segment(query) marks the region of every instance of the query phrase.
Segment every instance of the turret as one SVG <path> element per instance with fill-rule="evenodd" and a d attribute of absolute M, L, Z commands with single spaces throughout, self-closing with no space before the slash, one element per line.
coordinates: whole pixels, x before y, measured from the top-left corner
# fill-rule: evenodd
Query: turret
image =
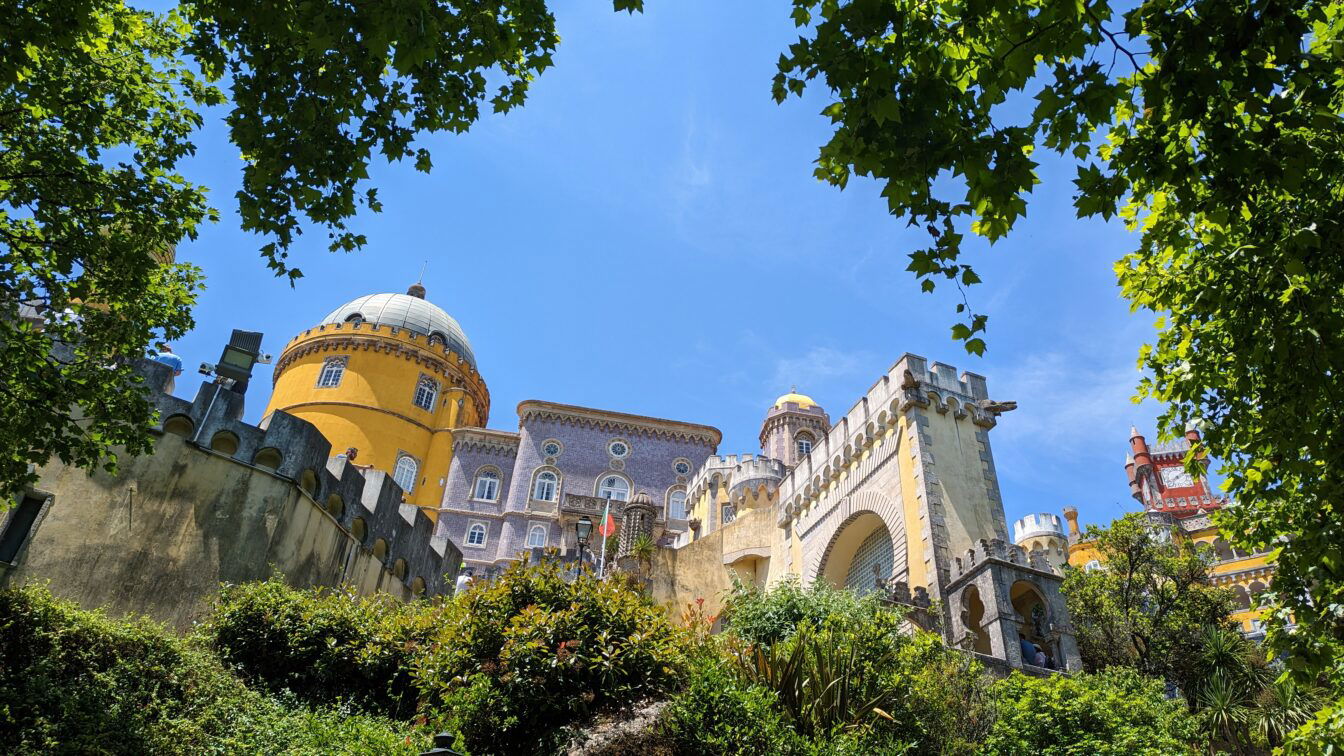
<path fill-rule="evenodd" d="M 1068 525 L 1068 536 L 1071 542 L 1079 539 L 1081 535 L 1078 523 L 1078 513 L 1076 507 L 1068 506 L 1063 509 L 1063 513 Z"/>
<path fill-rule="evenodd" d="M 795 386 L 790 392 L 779 397 L 768 411 L 760 435 L 761 451 L 764 456 L 783 461 L 790 470 L 799 464 L 824 438 L 830 427 L 829 416 L 811 397 L 798 393 Z"/>
<path fill-rule="evenodd" d="M 1132 454 L 1126 453 L 1125 468 L 1131 493 L 1134 498 L 1141 501 L 1142 495 L 1136 472 L 1136 462 Z"/>
<path fill-rule="evenodd" d="M 1036 561 L 1043 557 L 1046 563 L 1054 570 L 1060 569 L 1067 561 L 1067 553 L 1068 539 L 1065 535 L 1064 528 L 1059 516 L 1051 513 L 1041 513 L 1024 516 L 1013 524 L 1013 533 L 1014 543 L 1026 551 L 1028 558 L 1028 564 L 1035 565 Z"/>
<path fill-rule="evenodd" d="M 1145 439 L 1139 432 L 1136 426 L 1132 426 L 1130 440 L 1132 457 L 1139 468 L 1151 466 L 1152 462 L 1148 446 Z"/>

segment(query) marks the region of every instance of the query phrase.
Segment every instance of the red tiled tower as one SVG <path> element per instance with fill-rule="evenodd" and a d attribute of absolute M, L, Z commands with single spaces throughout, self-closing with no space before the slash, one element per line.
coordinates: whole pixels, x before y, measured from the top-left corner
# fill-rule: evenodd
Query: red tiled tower
<path fill-rule="evenodd" d="M 1136 428 L 1131 428 L 1130 446 L 1131 453 L 1126 460 L 1125 467 L 1132 495 L 1148 510 L 1166 513 L 1180 518 L 1221 507 L 1223 500 L 1209 491 L 1206 476 L 1195 478 L 1187 473 L 1184 466 L 1185 455 L 1200 439 L 1198 431 L 1192 426 L 1187 428 L 1184 437 L 1171 442 L 1159 443 L 1150 448 L 1145 439 Z M 1208 460 L 1201 455 L 1200 464 L 1207 470 Z"/>

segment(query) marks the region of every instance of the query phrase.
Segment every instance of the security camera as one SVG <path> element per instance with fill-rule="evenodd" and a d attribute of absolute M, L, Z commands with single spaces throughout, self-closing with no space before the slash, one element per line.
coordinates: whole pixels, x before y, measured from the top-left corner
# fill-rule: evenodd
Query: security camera
<path fill-rule="evenodd" d="M 203 375 L 209 376 L 213 374 L 215 369 L 215 365 L 207 362 L 203 362 L 199 364 L 198 372 Z"/>
<path fill-rule="evenodd" d="M 271 364 L 273 359 L 273 355 L 268 353 L 259 356 L 256 361 L 259 364 Z"/>

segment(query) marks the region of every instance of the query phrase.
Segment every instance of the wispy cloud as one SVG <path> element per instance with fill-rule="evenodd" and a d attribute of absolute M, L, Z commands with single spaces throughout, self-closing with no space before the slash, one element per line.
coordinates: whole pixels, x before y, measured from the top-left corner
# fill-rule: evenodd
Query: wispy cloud
<path fill-rule="evenodd" d="M 764 394 L 769 394 L 771 398 L 795 385 L 804 393 L 826 394 L 839 390 L 856 393 L 856 387 L 863 383 L 855 380 L 871 370 L 873 359 L 872 354 L 866 350 L 848 352 L 825 346 L 813 346 L 800 356 L 777 358 L 770 382 L 764 389 Z"/>

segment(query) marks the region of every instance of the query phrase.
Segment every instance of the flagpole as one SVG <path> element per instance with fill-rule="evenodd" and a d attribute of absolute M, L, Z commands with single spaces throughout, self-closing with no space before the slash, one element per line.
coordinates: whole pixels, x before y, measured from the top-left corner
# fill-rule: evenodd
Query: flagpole
<path fill-rule="evenodd" d="M 599 573 L 598 578 L 603 579 L 604 575 L 606 546 L 610 536 L 604 532 L 607 528 L 607 524 L 610 513 L 610 508 L 611 500 L 608 496 L 604 513 L 599 530 L 599 534 L 603 535 L 602 551 L 599 563 Z"/>

